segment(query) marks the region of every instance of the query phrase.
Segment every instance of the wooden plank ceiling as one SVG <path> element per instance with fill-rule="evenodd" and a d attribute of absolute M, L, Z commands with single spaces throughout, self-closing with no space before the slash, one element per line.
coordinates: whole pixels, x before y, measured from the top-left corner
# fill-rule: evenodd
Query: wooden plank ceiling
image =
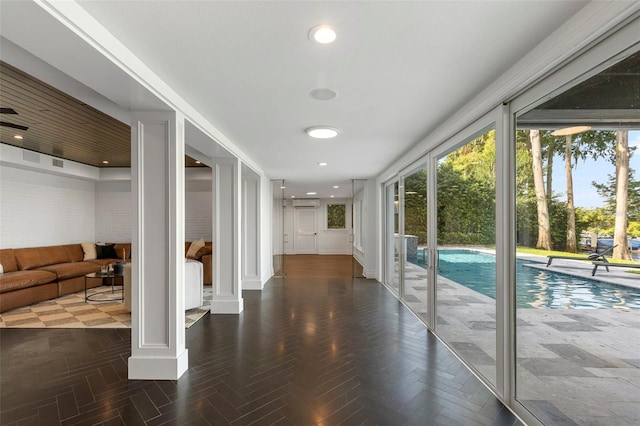
<path fill-rule="evenodd" d="M 131 148 L 130 135 L 130 126 L 115 119 L 41 81 L 10 65 L 0 61 L 0 122 L 0 142 L 32 151 L 97 167 L 130 167 Z M 186 158 L 186 165 L 191 167 L 200 166 L 191 158 Z"/>

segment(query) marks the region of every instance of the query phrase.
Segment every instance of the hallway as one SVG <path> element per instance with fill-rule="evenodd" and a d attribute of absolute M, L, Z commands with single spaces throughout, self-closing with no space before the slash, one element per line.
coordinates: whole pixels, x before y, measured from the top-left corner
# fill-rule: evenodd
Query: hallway
<path fill-rule="evenodd" d="M 127 361 L 130 351 L 130 331 L 86 329 L 46 330 L 0 329 L 2 356 L 2 390 L 0 423 L 11 426 L 24 422 L 46 424 L 137 424 L 338 425 L 378 424 L 383 425 L 458 425 L 519 424 L 516 418 L 401 304 L 379 282 L 338 278 L 288 278 L 270 280 L 263 291 L 244 291 L 245 310 L 242 314 L 207 316 L 186 331 L 190 369 L 177 381 L 127 381 Z"/>
<path fill-rule="evenodd" d="M 286 255 L 284 266 L 286 277 L 291 278 L 343 278 L 350 279 L 354 273 L 356 277 L 362 275 L 362 266 L 350 255 L 319 255 L 299 254 L 297 255 Z"/>

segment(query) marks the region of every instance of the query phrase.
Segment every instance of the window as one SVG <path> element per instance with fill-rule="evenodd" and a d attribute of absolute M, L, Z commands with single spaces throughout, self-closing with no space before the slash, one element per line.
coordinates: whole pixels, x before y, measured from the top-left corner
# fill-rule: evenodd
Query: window
<path fill-rule="evenodd" d="M 346 229 L 346 204 L 327 204 L 327 229 Z"/>

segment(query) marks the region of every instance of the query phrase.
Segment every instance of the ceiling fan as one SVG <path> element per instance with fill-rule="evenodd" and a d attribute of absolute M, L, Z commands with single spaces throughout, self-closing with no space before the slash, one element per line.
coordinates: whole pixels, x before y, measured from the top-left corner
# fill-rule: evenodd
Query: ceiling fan
<path fill-rule="evenodd" d="M 28 130 L 28 127 L 8 122 L 2 121 L 0 121 L 0 126 L 13 128 L 16 129 L 25 131 Z M 0 114 L 9 114 L 18 115 L 18 114 L 14 109 L 10 108 L 0 108 Z"/>

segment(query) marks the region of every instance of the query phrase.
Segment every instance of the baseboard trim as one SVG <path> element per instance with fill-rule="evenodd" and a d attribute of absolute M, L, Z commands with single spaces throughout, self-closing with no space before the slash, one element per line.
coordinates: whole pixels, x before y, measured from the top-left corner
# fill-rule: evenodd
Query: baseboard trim
<path fill-rule="evenodd" d="M 188 349 L 186 349 L 176 357 L 140 356 L 131 356 L 128 360 L 128 380 L 177 380 L 188 370 Z"/>
<path fill-rule="evenodd" d="M 256 278 L 251 278 L 247 279 L 242 280 L 242 289 L 245 290 L 261 290 L 263 289 L 263 285 L 260 279 Z"/>
<path fill-rule="evenodd" d="M 243 300 L 215 300 L 215 295 L 213 301 L 212 299 L 211 306 L 211 314 L 240 314 L 243 310 Z"/>

